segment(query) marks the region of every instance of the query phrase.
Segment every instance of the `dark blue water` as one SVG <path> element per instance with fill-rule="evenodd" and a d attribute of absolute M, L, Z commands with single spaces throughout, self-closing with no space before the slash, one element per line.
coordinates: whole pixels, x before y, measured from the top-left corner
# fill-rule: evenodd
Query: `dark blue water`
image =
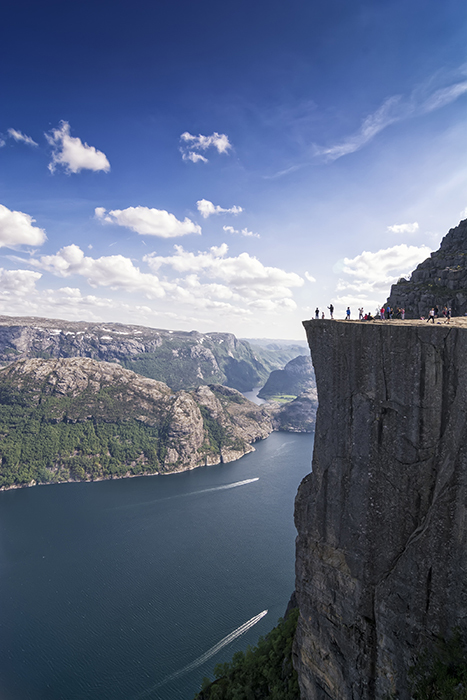
<path fill-rule="evenodd" d="M 258 641 L 258 637 L 268 632 L 283 614 L 294 585 L 294 549 L 293 502 L 300 479 L 310 471 L 312 436 L 275 433 L 255 447 L 257 451 L 233 463 L 168 476 L 45 486 L 0 493 L 0 700 L 191 700 L 200 687 L 203 676 L 211 674 L 216 663 L 230 660 L 234 652 Z"/>

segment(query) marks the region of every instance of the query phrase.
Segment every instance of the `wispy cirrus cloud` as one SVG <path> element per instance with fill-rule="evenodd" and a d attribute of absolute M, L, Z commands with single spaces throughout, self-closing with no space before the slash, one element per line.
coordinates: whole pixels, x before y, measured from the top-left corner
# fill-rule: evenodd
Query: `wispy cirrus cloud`
<path fill-rule="evenodd" d="M 242 207 L 234 205 L 233 207 L 229 208 L 223 208 L 219 205 L 215 205 L 207 199 L 197 200 L 197 206 L 198 210 L 203 218 L 207 218 L 212 215 L 217 214 L 229 213 L 235 215 L 239 214 L 243 211 Z"/>
<path fill-rule="evenodd" d="M 397 95 L 387 98 L 377 110 L 364 119 L 358 131 L 339 142 L 330 146 L 324 146 L 314 145 L 314 156 L 322 157 L 329 162 L 358 151 L 382 131 L 392 124 L 414 117 L 429 113 L 441 108 L 453 102 L 467 92 L 467 81 L 464 74 L 456 80 L 452 79 L 450 85 L 433 89 L 433 82 L 441 80 L 443 76 L 441 74 L 423 84 L 416 87 L 408 97 Z"/>
<path fill-rule="evenodd" d="M 83 170 L 101 171 L 108 172 L 110 169 L 110 164 L 105 154 L 94 147 L 82 142 L 80 138 L 70 136 L 70 124 L 65 121 L 61 121 L 59 127 L 45 134 L 47 141 L 52 148 L 52 159 L 48 167 L 51 173 L 54 173 L 58 166 L 63 166 L 67 173 L 77 173 Z"/>
<path fill-rule="evenodd" d="M 182 155 L 183 160 L 194 162 L 208 162 L 208 160 L 202 153 L 213 147 L 220 154 L 227 154 L 232 147 L 227 135 L 215 132 L 209 136 L 205 136 L 201 134 L 197 136 L 193 135 L 188 132 L 184 132 L 180 137 L 181 143 L 180 151 Z"/>
<path fill-rule="evenodd" d="M 178 220 L 175 215 L 163 210 L 141 206 L 129 207 L 124 210 L 113 210 L 108 212 L 104 207 L 97 207 L 95 210 L 95 217 L 104 223 L 113 223 L 130 229 L 141 235 L 150 235 L 162 238 L 170 238 L 182 236 L 190 234 L 201 234 L 201 227 L 186 217 L 183 221 Z"/>
<path fill-rule="evenodd" d="M 20 131 L 9 127 L 8 131 L 8 135 L 17 142 L 21 142 L 31 146 L 37 147 L 38 145 L 31 137 L 24 134 Z"/>

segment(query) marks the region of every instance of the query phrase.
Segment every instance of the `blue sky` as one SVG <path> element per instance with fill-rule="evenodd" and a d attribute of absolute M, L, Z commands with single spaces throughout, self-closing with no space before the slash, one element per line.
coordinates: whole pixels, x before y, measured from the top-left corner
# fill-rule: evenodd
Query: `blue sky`
<path fill-rule="evenodd" d="M 442 237 L 467 214 L 466 106 L 467 102 L 466 15 L 464 0 L 355 0 L 212 2 L 26 2 L 19 0 L 3 9 L 0 36 L 0 313 L 140 324 L 170 329 L 232 332 L 241 337 L 303 338 L 301 322 L 332 302 L 341 318 L 347 305 L 372 311 L 386 299 L 391 284 L 438 248 Z"/>

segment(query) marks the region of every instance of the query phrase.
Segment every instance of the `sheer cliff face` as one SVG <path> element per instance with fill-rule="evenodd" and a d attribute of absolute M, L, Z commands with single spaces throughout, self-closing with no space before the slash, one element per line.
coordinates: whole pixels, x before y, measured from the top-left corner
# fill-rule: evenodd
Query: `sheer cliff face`
<path fill-rule="evenodd" d="M 301 484 L 296 500 L 297 552 L 296 586 L 300 615 L 294 653 L 303 699 L 363 700 L 407 697 L 407 670 L 420 648 L 430 647 L 437 635 L 447 636 L 456 625 L 467 631 L 467 328 L 405 323 L 397 324 L 314 321 L 305 323 L 316 375 L 319 400 L 312 473 Z"/>

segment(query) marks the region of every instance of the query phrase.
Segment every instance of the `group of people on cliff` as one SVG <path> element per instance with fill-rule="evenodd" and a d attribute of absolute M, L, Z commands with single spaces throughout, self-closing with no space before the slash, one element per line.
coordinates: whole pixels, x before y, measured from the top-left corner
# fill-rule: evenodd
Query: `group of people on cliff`
<path fill-rule="evenodd" d="M 358 308 L 358 321 L 375 320 L 389 320 L 398 319 L 405 320 L 406 313 L 405 308 L 399 307 L 395 309 L 389 305 L 381 307 L 373 317 L 369 312 L 365 313 L 363 307 Z M 445 323 L 449 323 L 452 316 L 452 308 L 446 304 L 441 311 L 439 307 L 436 305 L 430 309 L 426 319 L 423 315 L 420 319 L 435 323 L 435 319 L 443 318 Z M 316 307 L 314 318 L 324 320 L 326 316 L 324 311 L 320 312 L 319 307 Z M 327 307 L 331 320 L 334 320 L 334 307 L 332 303 Z M 345 320 L 351 320 L 351 308 L 348 306 L 345 313 Z"/>
<path fill-rule="evenodd" d="M 440 315 L 439 307 L 436 305 L 429 310 L 428 316 L 426 320 L 427 322 L 432 321 L 433 324 L 436 319 L 443 317 L 445 323 L 449 323 L 452 315 L 452 310 L 450 306 L 445 305 Z M 420 319 L 425 320 L 423 316 Z"/>

